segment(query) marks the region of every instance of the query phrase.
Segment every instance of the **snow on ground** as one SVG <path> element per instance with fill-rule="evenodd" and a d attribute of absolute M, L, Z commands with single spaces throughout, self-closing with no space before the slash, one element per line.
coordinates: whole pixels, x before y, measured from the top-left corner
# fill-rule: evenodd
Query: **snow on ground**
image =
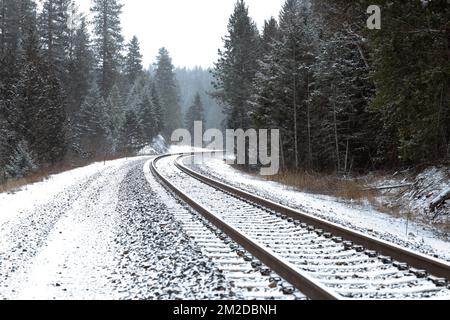
<path fill-rule="evenodd" d="M 187 145 L 171 145 L 168 150 L 168 153 L 172 154 L 183 153 L 198 152 L 209 151 L 209 150 L 201 148 L 194 147 Z"/>
<path fill-rule="evenodd" d="M 13 193 L 0 193 L 0 202 L 1 206 L 0 217 L 0 226 L 10 219 L 14 219 L 23 214 L 26 214 L 28 209 L 32 208 L 40 204 L 48 202 L 53 197 L 64 189 L 74 185 L 103 170 L 119 166 L 123 164 L 126 160 L 116 160 L 104 163 L 102 162 L 96 163 L 85 167 L 79 168 L 59 174 L 50 176 L 45 181 L 24 186 L 20 190 Z"/>
<path fill-rule="evenodd" d="M 422 220 L 431 221 L 434 223 L 450 223 L 450 201 L 447 201 L 433 212 L 429 208 L 431 202 L 444 191 L 450 187 L 450 167 L 430 167 L 417 174 L 409 172 L 398 174 L 392 177 L 386 178 L 376 182 L 373 186 L 377 187 L 388 185 L 395 185 L 410 184 L 410 186 L 398 189 L 388 189 L 383 191 L 382 196 L 380 200 L 384 205 L 396 207 L 400 207 L 401 212 L 405 213 L 409 213 Z"/>
<path fill-rule="evenodd" d="M 220 276 L 213 263 L 199 251 L 196 245 L 184 232 L 179 224 L 174 223 L 173 217 L 148 184 L 143 171 L 143 166 L 148 157 L 138 157 L 89 166 L 53 176 L 44 182 L 32 185 L 14 194 L 2 194 L 0 198 L 1 217 L 0 226 L 0 299 L 200 299 L 209 299 L 216 295 L 217 280 Z M 230 297 L 223 289 L 220 294 Z"/>
<path fill-rule="evenodd" d="M 164 138 L 160 135 L 156 136 L 158 137 L 155 137 L 150 145 L 146 146 L 138 152 L 138 155 L 155 155 L 162 154 L 167 152 L 168 148 L 167 144 Z"/>
<path fill-rule="evenodd" d="M 341 202 L 336 198 L 299 192 L 281 184 L 243 173 L 226 164 L 220 159 L 208 159 L 202 165 L 193 167 L 197 170 L 238 187 L 283 204 L 345 226 L 353 228 L 372 235 L 428 254 L 437 256 L 450 261 L 450 236 L 436 233 L 432 228 L 423 224 L 409 222 L 408 227 L 405 218 L 397 218 L 374 209 L 369 205 L 361 205 Z"/>

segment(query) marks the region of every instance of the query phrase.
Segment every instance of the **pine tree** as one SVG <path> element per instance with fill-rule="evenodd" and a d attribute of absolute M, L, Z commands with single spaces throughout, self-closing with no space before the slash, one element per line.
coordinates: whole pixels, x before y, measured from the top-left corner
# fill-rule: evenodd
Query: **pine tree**
<path fill-rule="evenodd" d="M 131 86 L 129 90 L 126 102 L 127 108 L 134 110 L 136 114 L 139 110 L 139 106 L 145 93 L 146 93 L 150 84 L 149 78 L 143 74 L 139 76 L 138 76 L 135 81 Z"/>
<path fill-rule="evenodd" d="M 382 132 L 377 136 L 379 149 L 378 154 L 378 162 L 390 164 L 406 164 L 427 162 L 448 157 L 450 150 L 450 53 L 449 45 L 450 33 L 450 6 L 444 1 L 419 1 L 391 2 L 383 1 L 383 26 L 381 30 L 368 33 L 368 37 L 373 71 L 372 75 L 376 88 L 376 96 L 371 104 L 371 108 L 381 113 Z"/>
<path fill-rule="evenodd" d="M 67 63 L 70 47 L 70 37 L 69 22 L 70 14 L 69 10 L 71 6 L 71 0 L 45 0 L 43 4 L 43 10 L 39 17 L 39 30 L 42 40 L 44 51 L 44 56 L 49 64 L 51 64 L 54 68 L 61 81 L 66 81 L 67 73 Z"/>
<path fill-rule="evenodd" d="M 155 75 L 155 81 L 164 115 L 164 133 L 169 136 L 171 135 L 173 131 L 182 127 L 182 117 L 174 71 L 173 70 L 174 68 L 169 53 L 165 48 L 160 48 L 159 55 L 157 58 L 157 64 Z"/>
<path fill-rule="evenodd" d="M 194 122 L 198 121 L 202 122 L 203 125 L 205 121 L 204 110 L 200 94 L 198 92 L 195 97 L 192 105 L 187 112 L 185 118 L 185 123 L 186 127 L 190 132 L 193 137 L 194 131 Z"/>
<path fill-rule="evenodd" d="M 82 104 L 81 109 L 76 119 L 76 135 L 78 150 L 80 154 L 83 158 L 92 159 L 99 156 L 105 156 L 106 152 L 112 148 L 112 141 L 110 141 L 111 134 L 108 125 L 108 118 L 106 114 L 106 109 L 107 107 L 98 87 L 95 82 L 92 81 L 88 95 Z"/>
<path fill-rule="evenodd" d="M 112 88 L 116 83 L 122 60 L 123 39 L 120 22 L 120 17 L 123 5 L 117 0 L 94 0 L 91 10 L 94 15 L 93 23 L 96 36 L 94 39 L 94 47 L 100 73 L 100 88 L 103 98 L 107 99 Z"/>
<path fill-rule="evenodd" d="M 315 28 L 320 35 L 317 39 L 319 49 L 316 57 L 316 61 L 313 67 L 314 79 L 312 94 L 312 104 L 315 111 L 314 120 L 317 125 L 313 132 L 316 160 L 318 169 L 329 169 L 333 168 L 337 171 L 346 173 L 355 167 L 367 169 L 372 166 L 371 155 L 375 153 L 374 143 L 375 131 L 374 124 L 378 122 L 377 115 L 367 110 L 368 102 L 373 95 L 373 86 L 369 76 L 370 69 L 367 62 L 363 39 L 347 29 L 344 25 L 350 25 L 352 20 L 348 21 L 344 14 L 347 7 L 346 3 L 337 1 L 333 5 L 321 4 L 316 0 L 314 9 L 315 17 Z"/>
<path fill-rule="evenodd" d="M 257 109 L 255 117 L 259 126 L 277 127 L 281 130 L 283 152 L 286 157 L 286 161 L 298 168 L 302 164 L 306 167 L 312 167 L 312 134 L 311 129 L 312 125 L 311 106 L 311 87 L 313 80 L 312 69 L 316 49 L 314 45 L 314 33 L 311 13 L 308 1 L 300 0 L 286 0 L 280 15 L 279 30 L 270 30 L 275 35 L 267 35 L 266 38 L 274 38 L 272 43 L 265 45 L 266 50 L 270 50 L 260 62 L 262 67 L 257 79 Z M 269 30 L 265 31 L 269 34 Z"/>
<path fill-rule="evenodd" d="M 157 122 L 154 108 L 151 97 L 149 93 L 145 93 L 143 97 L 139 106 L 139 112 L 138 114 L 140 122 L 141 127 L 141 131 L 143 135 L 144 140 L 144 144 L 149 144 L 152 140 L 158 133 L 157 129 Z"/>
<path fill-rule="evenodd" d="M 114 140 L 117 140 L 118 138 L 119 131 L 124 119 L 124 110 L 125 112 L 124 100 L 117 86 L 114 86 L 108 99 L 107 104 L 107 112 L 109 115 L 109 122 L 110 120 L 109 127 L 110 131 Z"/>
<path fill-rule="evenodd" d="M 27 44 L 25 58 L 25 63 L 21 72 L 18 87 L 16 106 L 20 115 L 16 130 L 20 136 L 24 138 L 28 143 L 31 150 L 35 155 L 39 165 L 48 165 L 62 160 L 66 152 L 65 129 L 66 131 L 66 118 L 63 89 L 60 82 L 50 66 L 40 54 L 38 47 L 38 41 L 36 33 L 32 31 Z"/>
<path fill-rule="evenodd" d="M 23 44 L 30 33 L 32 31 L 36 30 L 36 4 L 34 0 L 2 0 L 0 3 L 0 57 L 5 63 L 3 67 L 17 67 L 17 63 L 20 59 L 23 52 Z"/>
<path fill-rule="evenodd" d="M 138 39 L 135 35 L 128 45 L 128 51 L 126 56 L 125 65 L 125 74 L 129 82 L 130 83 L 134 83 L 137 77 L 142 74 L 143 70 L 142 61 L 142 56 L 140 52 L 140 47 Z"/>
<path fill-rule="evenodd" d="M 6 166 L 6 173 L 7 177 L 14 178 L 14 179 L 18 178 L 22 178 L 35 171 L 38 167 L 35 161 L 34 156 L 25 140 L 21 140 L 15 148 L 14 153 L 11 155 L 10 160 Z"/>
<path fill-rule="evenodd" d="M 155 125 L 156 125 L 155 129 L 156 134 L 160 134 L 164 131 L 165 127 L 164 120 L 164 113 L 162 109 L 158 92 L 156 87 L 156 83 L 154 81 L 151 87 L 151 92 L 150 94 L 154 112 L 155 120 Z"/>
<path fill-rule="evenodd" d="M 228 27 L 228 34 L 224 39 L 224 50 L 219 50 L 219 59 L 215 66 L 213 73 L 215 79 L 214 84 L 216 91 L 215 96 L 224 106 L 227 117 L 228 127 L 232 129 L 242 128 L 245 129 L 250 127 L 252 122 L 251 116 L 253 109 L 250 102 L 252 93 L 254 90 L 254 84 L 256 73 L 258 69 L 257 61 L 260 54 L 260 42 L 259 33 L 256 25 L 249 16 L 247 7 L 243 0 L 238 0 L 235 5 L 234 12 L 229 20 Z"/>
<path fill-rule="evenodd" d="M 143 147 L 143 135 L 140 124 L 136 115 L 134 111 L 128 110 L 125 115 L 124 123 L 123 123 L 120 131 L 119 140 L 119 152 L 127 156 L 135 154 L 139 149 Z"/>
<path fill-rule="evenodd" d="M 19 89 L 23 80 L 21 77 L 21 70 L 26 66 L 24 48 L 29 41 L 29 34 L 35 34 L 36 26 L 36 5 L 34 1 L 30 0 L 2 0 L 0 3 L 0 128 L 0 182 L 6 180 L 6 166 L 9 162 L 14 150 L 25 130 L 23 119 L 25 110 L 20 107 Z"/>
<path fill-rule="evenodd" d="M 6 167 L 9 163 L 10 157 L 13 151 L 12 145 L 13 147 L 12 141 L 14 141 L 15 135 L 10 126 L 4 117 L 4 113 L 0 112 L 0 183 L 5 182 L 7 178 L 7 174 Z M 3 103 L 0 99 L 0 110 L 2 110 L 1 104 Z"/>
<path fill-rule="evenodd" d="M 69 74 L 69 78 L 67 90 L 68 98 L 68 114 L 72 119 L 76 113 L 79 112 L 81 105 L 88 92 L 90 84 L 93 79 L 93 74 L 92 70 L 94 65 L 94 60 L 93 53 L 90 47 L 91 42 L 87 28 L 87 23 L 83 17 L 79 27 L 76 31 L 72 46 L 72 52 L 68 70 Z"/>

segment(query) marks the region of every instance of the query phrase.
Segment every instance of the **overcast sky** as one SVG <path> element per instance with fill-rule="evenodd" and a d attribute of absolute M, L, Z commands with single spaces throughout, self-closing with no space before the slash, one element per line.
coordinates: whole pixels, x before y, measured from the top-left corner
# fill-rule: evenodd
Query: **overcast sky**
<path fill-rule="evenodd" d="M 127 41 L 134 35 L 138 36 L 141 46 L 145 67 L 154 62 L 159 48 L 165 46 L 172 56 L 174 65 L 192 67 L 197 66 L 210 67 L 217 59 L 217 51 L 222 45 L 221 38 L 225 35 L 229 17 L 233 11 L 236 0 L 120 0 L 124 5 L 121 21 L 124 35 Z M 263 26 L 264 20 L 273 16 L 277 18 L 284 0 L 246 0 L 251 17 L 255 20 L 259 28 Z M 91 5 L 91 0 L 77 0 L 82 10 L 87 13 Z"/>

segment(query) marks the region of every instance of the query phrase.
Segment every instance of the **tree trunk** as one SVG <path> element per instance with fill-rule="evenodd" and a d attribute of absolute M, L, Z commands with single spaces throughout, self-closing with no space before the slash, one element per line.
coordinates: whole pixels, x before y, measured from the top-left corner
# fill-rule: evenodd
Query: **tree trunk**
<path fill-rule="evenodd" d="M 444 203 L 445 201 L 450 199 L 450 188 L 448 188 L 445 190 L 432 201 L 429 206 L 431 211 L 434 212 L 436 209 L 438 207 Z"/>
<path fill-rule="evenodd" d="M 282 133 L 280 129 L 280 145 L 281 161 L 281 167 L 284 172 L 285 166 L 285 161 L 284 150 L 284 146 L 282 138 Z"/>
<path fill-rule="evenodd" d="M 339 173 L 341 169 L 340 166 L 340 160 L 339 147 L 338 132 L 337 125 L 336 108 L 336 104 L 334 100 L 333 101 L 333 117 L 334 125 L 335 143 L 336 150 L 337 166 L 337 170 Z"/>
<path fill-rule="evenodd" d="M 310 109 L 310 105 L 309 101 L 310 97 L 309 82 L 309 73 L 307 73 L 307 102 L 306 100 L 307 108 L 307 115 L 308 139 L 308 165 L 311 169 L 312 165 L 312 154 L 311 135 L 311 128 Z"/>
<path fill-rule="evenodd" d="M 347 173 L 348 167 L 348 163 L 349 147 L 349 138 L 347 138 L 346 150 L 345 159 L 345 165 L 344 163 L 345 167 L 344 172 Z"/>
<path fill-rule="evenodd" d="M 298 149 L 298 134 L 297 113 L 297 103 L 296 92 L 297 94 L 296 85 L 296 70 L 294 70 L 293 91 L 293 98 L 294 118 L 294 144 L 295 162 L 295 166 L 297 170 L 299 166 Z M 296 62 L 295 47 L 294 50 L 294 66 L 296 66 Z"/>

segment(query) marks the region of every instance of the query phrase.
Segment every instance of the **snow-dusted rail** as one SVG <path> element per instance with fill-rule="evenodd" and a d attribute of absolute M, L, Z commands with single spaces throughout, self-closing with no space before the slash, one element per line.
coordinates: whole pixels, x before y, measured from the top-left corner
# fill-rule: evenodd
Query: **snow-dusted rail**
<path fill-rule="evenodd" d="M 450 299 L 450 289 L 447 282 L 450 266 L 445 262 L 391 244 L 316 218 L 266 200 L 199 174 L 183 165 L 179 156 L 161 156 L 153 161 L 152 172 L 181 198 L 249 252 L 290 282 L 307 296 L 314 299 L 338 299 L 359 298 L 382 299 L 418 299 L 427 298 Z M 432 277 L 428 273 L 437 275 L 445 278 Z M 399 261 L 407 261 L 413 268 Z"/>

